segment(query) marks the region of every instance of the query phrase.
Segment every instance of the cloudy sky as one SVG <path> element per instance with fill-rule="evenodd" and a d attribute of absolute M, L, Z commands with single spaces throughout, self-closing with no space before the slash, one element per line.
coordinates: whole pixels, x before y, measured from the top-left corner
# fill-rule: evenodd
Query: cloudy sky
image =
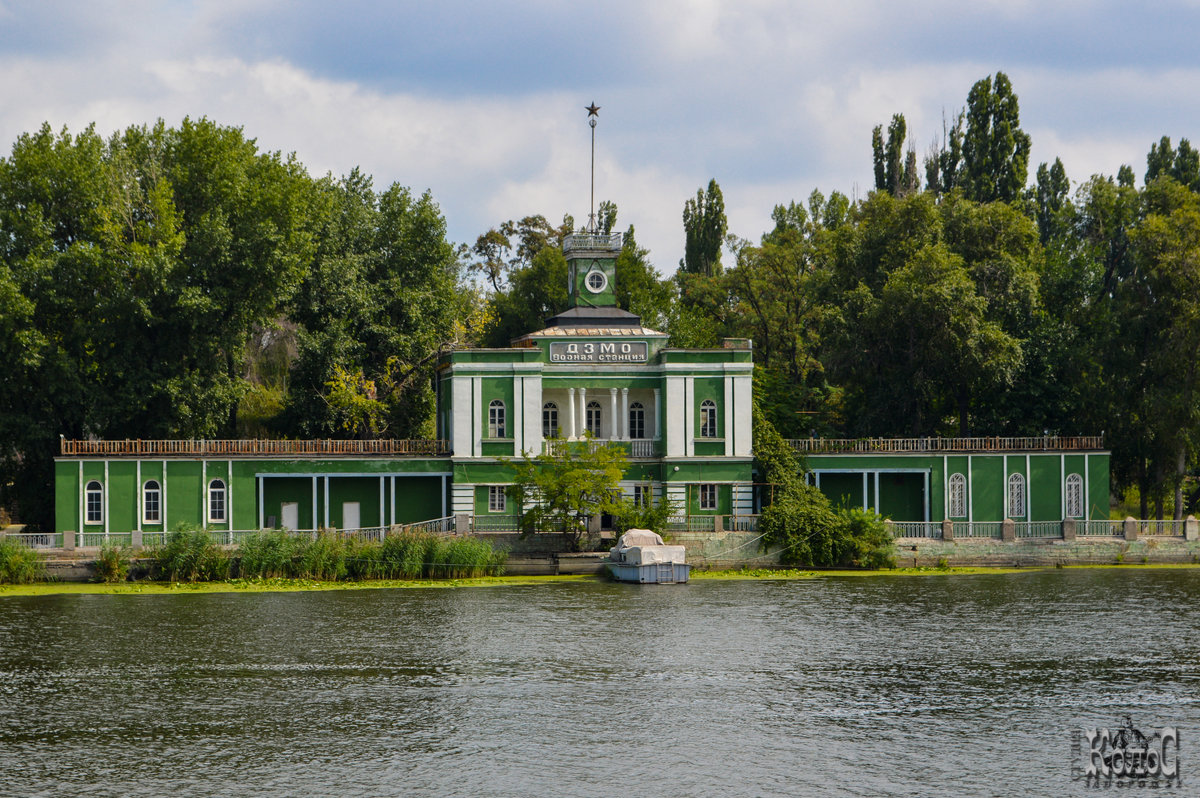
<path fill-rule="evenodd" d="M 265 149 L 295 152 L 314 174 L 344 174 L 357 164 L 383 187 L 394 182 L 432 192 L 446 215 L 452 239 L 466 242 L 505 219 L 531 214 L 587 216 L 589 136 L 584 105 L 601 105 L 597 142 L 597 196 L 618 202 L 621 229 L 632 222 L 660 271 L 672 272 L 682 253 L 681 205 L 713 176 L 724 189 L 731 232 L 755 240 L 768 228 L 771 207 L 819 190 L 864 195 L 871 185 L 870 129 L 903 111 L 921 155 L 942 132 L 942 119 L 962 107 L 972 82 L 998 70 L 1008 73 L 1020 98 L 1021 121 L 1033 140 L 1033 163 L 1061 157 L 1074 183 L 1129 163 L 1140 177 L 1150 144 L 1163 135 L 1200 139 L 1200 1 L 936 0 L 925 2 L 754 0 L 560 2 L 556 0 L 393 2 L 291 0 L 0 0 L 0 143 L 5 154 L 17 136 L 44 123 L 77 130 L 93 121 L 104 135 L 128 125 L 203 116 L 242 128 Z"/>

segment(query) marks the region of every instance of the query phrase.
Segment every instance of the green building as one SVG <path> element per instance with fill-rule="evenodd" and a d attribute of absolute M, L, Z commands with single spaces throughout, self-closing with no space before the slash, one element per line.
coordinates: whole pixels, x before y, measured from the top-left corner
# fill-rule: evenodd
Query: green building
<path fill-rule="evenodd" d="M 644 327 L 639 317 L 615 306 L 616 262 L 622 235 L 582 233 L 565 237 L 563 245 L 569 272 L 569 308 L 505 348 L 453 350 L 441 358 L 436 373 L 438 438 L 431 441 L 225 441 L 64 441 L 56 465 L 56 530 L 74 532 L 83 546 L 117 534 L 151 540 L 183 522 L 233 533 L 273 526 L 297 530 L 370 528 L 427 521 L 481 531 L 515 530 L 517 512 L 506 490 L 513 474 L 505 459 L 584 445 L 617 445 L 627 451 L 628 467 L 620 488 L 637 502 L 671 499 L 680 510 L 680 527 L 694 530 L 753 529 L 757 511 L 770 499 L 770 486 L 755 485 L 752 458 L 752 352 L 748 341 L 730 339 L 719 349 L 671 349 L 666 334 Z M 799 440 L 792 445 L 807 457 L 811 480 L 836 502 L 875 510 L 901 523 L 986 525 L 1002 522 L 1046 523 L 1107 517 L 1109 461 L 1098 438 L 957 439 Z"/>

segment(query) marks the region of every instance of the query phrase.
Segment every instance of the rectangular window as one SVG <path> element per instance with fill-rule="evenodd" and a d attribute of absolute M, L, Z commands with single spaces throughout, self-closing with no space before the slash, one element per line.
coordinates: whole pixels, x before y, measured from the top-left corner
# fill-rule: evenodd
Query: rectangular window
<path fill-rule="evenodd" d="M 85 523 L 98 524 L 103 522 L 103 498 L 102 487 L 99 482 L 93 481 L 88 483 L 85 493 Z"/>
<path fill-rule="evenodd" d="M 649 507 L 650 490 L 649 486 L 635 485 L 633 489 L 633 504 L 637 507 Z"/>
<path fill-rule="evenodd" d="M 717 486 L 714 484 L 703 484 L 699 486 L 699 505 L 700 509 L 709 511 L 716 510 L 718 505 L 717 498 Z"/>
<path fill-rule="evenodd" d="M 506 438 L 506 416 L 504 403 L 499 400 L 495 400 L 490 403 L 488 412 L 489 438 Z"/>
<path fill-rule="evenodd" d="M 504 512 L 506 509 L 506 491 L 504 486 L 489 486 L 489 499 L 488 506 L 489 512 Z"/>
<path fill-rule="evenodd" d="M 705 438 L 717 438 L 717 408 L 715 403 L 711 400 L 705 400 L 701 405 L 700 419 L 701 423 L 700 428 L 700 437 Z"/>
<path fill-rule="evenodd" d="M 157 482 L 147 483 L 144 492 L 144 505 L 143 522 L 155 524 L 160 522 L 160 498 L 161 494 Z"/>

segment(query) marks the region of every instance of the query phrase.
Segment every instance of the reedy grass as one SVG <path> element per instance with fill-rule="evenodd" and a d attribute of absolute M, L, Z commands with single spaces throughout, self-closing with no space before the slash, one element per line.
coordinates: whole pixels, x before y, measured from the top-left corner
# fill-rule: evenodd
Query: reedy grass
<path fill-rule="evenodd" d="M 44 564 L 36 551 L 17 541 L 0 538 L 0 583 L 15 584 L 25 584 L 45 580 L 46 573 Z"/>
<path fill-rule="evenodd" d="M 125 581 L 128 576 L 132 551 L 129 547 L 105 543 L 101 548 L 95 563 L 95 571 L 96 581 L 110 584 Z"/>
<path fill-rule="evenodd" d="M 154 550 L 152 556 L 157 574 L 168 581 L 182 581 L 189 582 L 222 580 L 229 578 L 231 569 L 231 555 L 216 545 L 206 531 L 181 529 L 170 534 L 166 544 Z"/>

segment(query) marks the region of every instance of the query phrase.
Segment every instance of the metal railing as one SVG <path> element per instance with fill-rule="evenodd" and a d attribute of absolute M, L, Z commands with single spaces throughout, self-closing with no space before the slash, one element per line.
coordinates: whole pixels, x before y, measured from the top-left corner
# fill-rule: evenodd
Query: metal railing
<path fill-rule="evenodd" d="M 472 521 L 472 532 L 520 532 L 520 521 L 518 516 L 512 515 L 474 515 Z"/>
<path fill-rule="evenodd" d="M 1015 522 L 1015 536 L 1019 539 L 1062 538 L 1062 521 L 1037 521 L 1035 522 Z"/>
<path fill-rule="evenodd" d="M 1003 522 L 966 522 L 966 528 L 963 533 L 962 537 L 967 538 L 984 538 L 1001 539 L 1003 535 Z M 958 529 L 954 532 L 958 537 Z"/>
<path fill-rule="evenodd" d="M 1077 536 L 1095 537 L 1100 536 L 1124 537 L 1123 521 L 1111 519 L 1098 519 L 1078 522 L 1076 530 Z"/>
<path fill-rule="evenodd" d="M 445 535 L 455 533 L 455 516 L 446 516 L 446 517 L 405 525 L 405 529 L 410 532 Z"/>
<path fill-rule="evenodd" d="M 658 441 L 651 439 L 635 439 L 630 441 L 630 456 L 634 458 L 651 458 L 659 456 Z"/>
<path fill-rule="evenodd" d="M 410 439 L 348 440 L 332 439 L 298 440 L 245 439 L 195 440 L 70 440 L 63 438 L 61 442 L 61 455 L 66 456 L 149 456 L 338 455 L 433 456 L 443 456 L 452 454 L 450 441 L 434 439 Z"/>
<path fill-rule="evenodd" d="M 673 519 L 668 522 L 668 530 L 676 532 L 711 532 L 715 531 L 716 525 L 716 516 L 708 515 L 692 515 Z"/>
<path fill-rule="evenodd" d="M 602 234 L 590 233 L 575 233 L 564 236 L 562 242 L 563 252 L 566 253 L 575 250 L 620 250 L 622 246 L 623 233 Z"/>
<path fill-rule="evenodd" d="M 1185 533 L 1184 520 L 1137 520 L 1136 523 L 1139 536 L 1167 536 L 1182 537 Z"/>
<path fill-rule="evenodd" d="M 788 441 L 793 450 L 802 453 L 879 453 L 1029 451 L 1082 451 L 1101 450 L 1103 446 L 1103 436 L 1045 436 L 1031 437 L 869 438 L 848 439 L 822 438 L 792 439 Z"/>
<path fill-rule="evenodd" d="M 63 544 L 63 533 L 1 533 L 0 539 L 8 539 L 31 548 L 61 548 Z"/>
<path fill-rule="evenodd" d="M 901 522 L 889 521 L 888 525 L 894 538 L 920 538 L 941 539 L 944 534 L 940 523 L 932 522 Z"/>
<path fill-rule="evenodd" d="M 725 531 L 740 532 L 757 532 L 759 515 L 729 515 L 723 517 L 723 526 Z"/>

